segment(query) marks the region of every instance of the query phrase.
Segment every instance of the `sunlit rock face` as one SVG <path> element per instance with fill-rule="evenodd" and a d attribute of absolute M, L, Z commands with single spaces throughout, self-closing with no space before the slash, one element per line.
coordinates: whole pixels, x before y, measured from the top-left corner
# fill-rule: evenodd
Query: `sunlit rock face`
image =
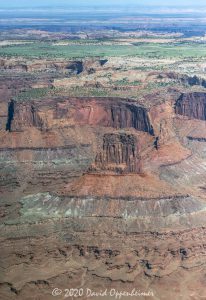
<path fill-rule="evenodd" d="M 0 210 L 2 231 L 0 251 L 2 255 L 1 267 L 4 273 L 0 277 L 2 299 L 51 299 L 51 291 L 57 286 L 63 290 L 68 284 L 75 288 L 113 288 L 129 290 L 135 286 L 143 291 L 149 285 L 156 295 L 156 299 L 164 299 L 165 295 L 172 299 L 169 289 L 181 288 L 181 277 L 188 288 L 185 294 L 188 299 L 190 283 L 198 279 L 201 288 L 205 280 L 202 267 L 205 263 L 205 220 L 206 216 L 205 193 L 205 142 L 204 93 L 186 93 L 159 104 L 153 105 L 149 108 L 139 104 L 135 100 L 111 97 L 46 97 L 40 100 L 23 101 L 11 100 L 0 118 L 3 125 L 0 135 L 0 165 L 1 169 L 0 186 L 1 205 Z M 76 64 L 71 68 L 82 67 Z"/>
<path fill-rule="evenodd" d="M 154 134 L 147 110 L 133 103 L 128 103 L 122 99 L 114 98 L 70 98 L 66 99 L 46 99 L 43 103 L 36 101 L 25 102 L 12 100 L 8 106 L 7 127 L 6 129 L 10 131 L 20 131 L 29 127 L 35 127 L 39 129 L 50 129 L 55 122 L 59 121 L 59 126 L 63 127 L 65 124 L 88 125 L 97 125 L 105 127 L 122 128 L 134 128 L 137 130 L 148 132 L 152 135 Z"/>

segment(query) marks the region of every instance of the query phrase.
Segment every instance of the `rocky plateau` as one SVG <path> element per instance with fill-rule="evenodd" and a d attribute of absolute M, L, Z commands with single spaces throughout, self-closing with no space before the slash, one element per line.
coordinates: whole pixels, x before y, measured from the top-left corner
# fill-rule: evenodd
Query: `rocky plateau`
<path fill-rule="evenodd" d="M 90 96 L 74 97 L 65 91 L 62 95 L 47 95 L 29 100 L 17 99 L 16 94 L 23 89 L 29 89 L 35 86 L 46 88 L 54 86 L 53 71 L 60 77 L 78 81 L 81 76 L 89 76 L 94 72 L 100 72 L 107 67 L 108 60 L 93 60 L 62 62 L 14 61 L 10 59 L 1 59 L 0 68 L 5 76 L 0 78 L 0 102 L 1 106 L 0 119 L 0 212 L 1 218 L 0 299 L 5 300 L 51 300 L 53 289 L 88 288 L 98 291 L 108 289 L 130 291 L 134 288 L 140 291 L 152 291 L 154 300 L 173 299 L 205 299 L 206 265 L 206 199 L 205 195 L 206 185 L 206 93 L 204 89 L 205 81 L 187 77 L 182 78 L 163 72 L 148 75 L 162 80 L 169 79 L 189 82 L 193 85 L 200 85 L 203 91 L 194 91 L 187 89 L 169 89 L 164 101 L 157 101 L 153 94 L 145 95 L 145 105 L 137 98 Z M 19 73 L 29 73 L 26 77 L 20 77 Z M 144 294 L 137 299 L 149 299 Z M 7 77 L 14 73 L 9 84 Z M 30 76 L 37 72 L 39 78 Z M 125 295 L 120 299 L 129 299 Z M 55 298 L 62 299 L 62 294 Z M 87 299 L 86 294 L 80 299 Z"/>

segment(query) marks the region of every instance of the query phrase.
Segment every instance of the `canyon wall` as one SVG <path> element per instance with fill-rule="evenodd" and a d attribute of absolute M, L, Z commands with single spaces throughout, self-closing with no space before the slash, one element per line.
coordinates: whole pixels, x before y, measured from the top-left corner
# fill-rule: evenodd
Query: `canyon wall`
<path fill-rule="evenodd" d="M 92 167 L 92 170 L 112 170 L 118 173 L 140 173 L 141 169 L 141 163 L 138 152 L 138 146 L 136 138 L 132 135 L 122 134 L 105 134 L 103 138 L 103 144 L 102 149 L 97 155 L 95 159 L 95 163 Z"/>
<path fill-rule="evenodd" d="M 192 93 L 186 93 L 181 95 L 177 101 L 175 105 L 175 110 L 177 115 L 178 114 L 183 115 L 188 117 L 202 120 L 206 120 L 206 93 L 199 92 L 196 92 Z"/>
<path fill-rule="evenodd" d="M 9 103 L 8 108 L 8 115 L 7 119 L 6 130 L 11 131 L 22 131 L 25 129 L 23 128 L 31 127 L 35 127 L 40 129 L 41 130 L 43 128 L 44 122 L 40 117 L 35 106 L 34 102 L 27 104 L 23 103 L 19 103 L 13 100 Z"/>
<path fill-rule="evenodd" d="M 200 287 L 204 286 L 205 242 L 205 218 L 204 183 L 205 143 L 187 139 L 189 127 L 186 118 L 180 118 L 179 114 L 187 114 L 198 122 L 204 121 L 204 96 L 185 94 L 176 101 L 175 115 L 173 105 L 169 102 L 147 109 L 133 100 L 117 98 L 94 98 L 54 97 L 28 101 L 10 101 L 8 108 L 7 124 L 0 133 L 0 166 L 2 173 L 0 184 L 1 245 L 0 250 L 2 254 L 0 284 L 2 299 L 38 299 L 50 300 L 52 290 L 57 287 L 64 289 L 69 284 L 72 288 L 87 287 L 94 289 L 116 288 L 123 290 L 137 289 L 142 290 L 149 286 L 157 299 L 178 299 L 180 289 L 184 291 L 188 300 L 192 291 L 196 293 L 196 284 L 193 288 L 190 283 L 198 280 Z"/>
<path fill-rule="evenodd" d="M 122 128 L 129 128 L 131 127 L 137 130 L 147 132 L 152 135 L 154 134 L 153 128 L 150 122 L 149 116 L 146 109 L 135 104 L 129 103 L 122 99 L 114 98 L 68 98 L 64 100 L 54 99 L 46 99 L 43 103 L 40 101 L 30 101 L 26 102 L 22 101 L 11 101 L 8 106 L 8 113 L 7 130 L 12 131 L 18 131 L 31 126 L 41 129 L 49 129 L 55 124 L 62 127 L 62 126 L 71 124 L 88 125 L 96 125 L 105 127 Z M 50 119 L 50 122 L 46 122 Z"/>
<path fill-rule="evenodd" d="M 19 73 L 24 72 L 28 73 L 35 72 L 33 73 L 42 72 L 53 72 L 66 74 L 71 75 L 77 75 L 83 72 L 85 72 L 89 74 L 98 70 L 102 68 L 107 63 L 107 59 L 88 59 L 83 61 L 81 60 L 55 60 L 57 61 L 42 59 L 36 60 L 34 59 L 29 61 L 25 60 L 21 60 L 15 59 L 0 59 L 0 70 L 3 71 L 10 72 L 8 71 Z"/>

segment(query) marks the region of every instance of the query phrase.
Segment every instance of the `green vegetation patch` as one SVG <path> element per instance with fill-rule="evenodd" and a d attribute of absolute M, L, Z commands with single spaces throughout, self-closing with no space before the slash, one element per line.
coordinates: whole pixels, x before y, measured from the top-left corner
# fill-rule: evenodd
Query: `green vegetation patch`
<path fill-rule="evenodd" d="M 128 78 L 122 78 L 124 79 L 120 80 L 113 81 L 110 83 L 118 86 L 137 86 L 141 85 L 141 81 L 137 81 L 137 80 L 132 82 L 127 79 Z"/>
<path fill-rule="evenodd" d="M 206 49 L 205 45 L 201 44 L 187 43 L 189 44 L 177 44 L 169 43 L 161 44 L 147 43 L 128 45 L 108 45 L 99 43 L 91 44 L 85 44 L 79 43 L 67 45 L 56 45 L 50 42 L 34 42 L 30 44 L 11 45 L 5 46 L 0 48 L 0 56 L 28 57 L 29 58 L 64 58 L 68 59 L 73 58 L 96 57 L 102 57 L 109 56 L 113 57 L 118 56 L 131 56 L 153 58 L 188 58 L 197 58 L 206 57 Z"/>
<path fill-rule="evenodd" d="M 56 88 L 52 86 L 51 87 L 43 88 L 34 88 L 22 91 L 17 95 L 15 99 L 18 101 L 27 101 L 35 99 L 39 99 L 43 98 L 47 96 L 55 96 L 61 94 L 61 92 L 64 90 L 61 88 Z"/>
<path fill-rule="evenodd" d="M 51 88 L 47 87 L 49 88 L 35 88 L 23 91 L 22 91 L 17 95 L 16 100 L 23 100 L 38 99 L 44 97 L 49 93 L 50 93 L 51 89 Z"/>

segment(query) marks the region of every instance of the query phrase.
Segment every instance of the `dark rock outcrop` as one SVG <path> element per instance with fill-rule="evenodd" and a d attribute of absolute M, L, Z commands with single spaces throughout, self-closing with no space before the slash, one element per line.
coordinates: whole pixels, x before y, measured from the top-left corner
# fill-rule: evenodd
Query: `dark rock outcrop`
<path fill-rule="evenodd" d="M 103 66 L 109 61 L 106 59 L 102 59 L 99 61 L 101 66 Z"/>
<path fill-rule="evenodd" d="M 196 92 L 192 93 L 182 94 L 177 101 L 175 105 L 175 110 L 176 114 L 184 115 L 185 116 L 196 119 L 205 120 L 206 120 L 206 93 L 199 92 Z"/>
<path fill-rule="evenodd" d="M 43 120 L 41 119 L 35 106 L 34 103 L 25 103 L 17 102 L 12 100 L 9 104 L 8 107 L 8 117 L 7 121 L 6 130 L 11 131 L 23 131 L 25 128 L 30 127 L 36 127 L 40 129 L 42 129 L 44 124 Z"/>
<path fill-rule="evenodd" d="M 76 73 L 77 75 L 83 72 L 84 68 L 83 63 L 82 61 L 78 61 L 68 64 L 68 67 L 67 65 L 66 69 L 71 71 L 71 72 L 75 74 Z"/>
<path fill-rule="evenodd" d="M 117 105 L 119 106 L 112 105 L 111 108 L 111 126 L 115 128 L 127 128 L 132 127 L 138 130 L 148 132 L 153 135 L 154 134 L 153 129 L 150 123 L 148 115 L 146 109 L 137 106 L 132 104 L 127 104 L 125 105 Z"/>
<path fill-rule="evenodd" d="M 11 126 L 14 116 L 14 101 L 12 100 L 8 105 L 8 115 L 7 119 L 6 128 L 7 131 L 11 131 Z"/>
<path fill-rule="evenodd" d="M 157 79 L 166 80 L 164 79 L 175 80 L 182 84 L 193 86 L 197 85 L 201 86 L 206 87 L 206 80 L 198 77 L 199 76 L 192 76 L 192 77 L 185 74 L 180 74 L 173 72 L 165 72 L 158 74 Z"/>
<path fill-rule="evenodd" d="M 80 74 L 85 71 L 85 72 L 90 73 L 93 69 L 95 73 L 95 71 L 102 68 L 108 61 L 106 58 L 101 60 L 97 59 L 75 60 L 61 60 L 55 61 L 47 59 L 37 60 L 33 60 L 29 61 L 21 59 L 22 60 L 14 59 L 0 59 L 0 70 L 4 72 L 9 72 L 19 73 L 24 72 L 28 73 L 33 72 L 45 72 L 49 73 L 49 72 L 53 73 L 55 72 L 72 75 L 76 75 Z"/>
<path fill-rule="evenodd" d="M 105 134 L 103 139 L 103 143 L 102 150 L 97 155 L 95 160 L 95 164 L 91 168 L 91 170 L 109 170 L 114 171 L 118 173 L 141 173 L 141 163 L 138 151 L 138 147 L 136 138 L 132 135 L 122 134 Z"/>

